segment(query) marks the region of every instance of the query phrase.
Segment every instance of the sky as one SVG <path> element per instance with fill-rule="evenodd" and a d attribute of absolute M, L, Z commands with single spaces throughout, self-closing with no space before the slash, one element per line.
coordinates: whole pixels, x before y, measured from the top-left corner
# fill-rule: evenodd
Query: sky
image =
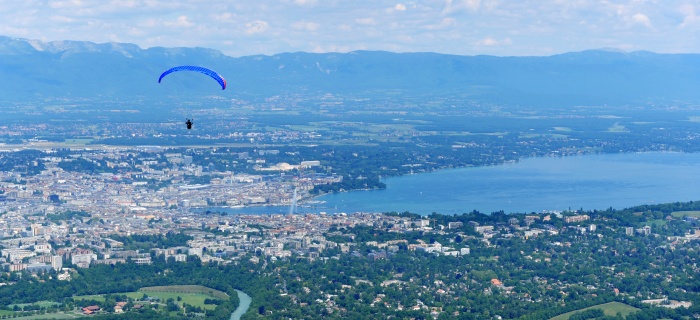
<path fill-rule="evenodd" d="M 382 50 L 396 52 L 433 52 L 462 55 L 539 56 L 591 49 L 614 48 L 626 51 L 645 50 L 662 53 L 700 53 L 700 0 L 428 0 L 418 1 L 362 0 L 60 0 L 0 0 L 0 36 L 50 41 L 73 40 L 101 43 L 110 42 L 133 43 L 143 48 L 159 47 L 204 47 L 219 50 L 230 56 L 269 55 L 286 52 L 347 52 L 357 50 Z"/>

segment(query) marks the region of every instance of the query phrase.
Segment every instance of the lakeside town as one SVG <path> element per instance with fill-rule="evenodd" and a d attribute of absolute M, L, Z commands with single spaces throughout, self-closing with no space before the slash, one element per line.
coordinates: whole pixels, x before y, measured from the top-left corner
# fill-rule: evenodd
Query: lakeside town
<path fill-rule="evenodd" d="M 400 252 L 460 258 L 498 248 L 503 240 L 518 243 L 536 242 L 533 252 L 521 258 L 539 264 L 557 263 L 557 253 L 538 248 L 544 238 L 549 247 L 572 248 L 584 237 L 590 241 L 617 241 L 623 245 L 640 241 L 631 239 L 655 239 L 663 248 L 685 248 L 700 239 L 696 216 L 683 214 L 662 215 L 662 223 L 682 223 L 683 235 L 659 228 L 659 224 L 626 224 L 604 216 L 596 216 L 586 212 L 552 212 L 513 215 L 488 222 L 443 217 L 367 212 L 304 214 L 268 214 L 254 215 L 213 213 L 202 210 L 217 205 L 237 206 L 268 205 L 292 206 L 310 197 L 309 192 L 315 185 L 337 182 L 338 176 L 312 173 L 285 175 L 280 172 L 312 168 L 319 165 L 318 161 L 306 161 L 296 165 L 282 163 L 269 165 L 257 160 L 258 175 L 218 171 L 214 168 L 192 164 L 192 156 L 156 147 L 138 147 L 64 153 L 49 151 L 39 160 L 44 168 L 36 174 L 27 174 L 36 163 L 0 173 L 0 237 L 2 270 L 9 273 L 52 274 L 60 281 L 69 281 L 77 269 L 103 264 L 113 265 L 121 263 L 152 264 L 155 257 L 162 256 L 168 261 L 187 263 L 193 257 L 205 264 L 238 264 L 242 262 L 265 266 L 282 260 L 303 259 L 311 262 L 331 259 L 364 258 L 375 261 L 390 259 Z M 690 308 L 694 303 L 670 299 L 662 291 L 626 292 L 616 287 L 606 289 L 598 282 L 590 282 L 586 288 L 593 297 L 609 289 L 613 294 L 639 298 L 646 303 L 672 308 Z M 139 235 L 166 235 L 180 233 L 187 235 L 189 240 L 177 246 L 157 246 L 135 249 L 118 240 Z M 513 281 L 495 276 L 485 283 L 471 286 L 517 296 L 523 301 L 544 301 L 518 291 Z M 78 159 L 101 165 L 123 168 L 118 173 L 85 173 L 64 170 L 65 165 Z M 414 306 L 393 302 L 394 310 L 424 311 L 436 318 L 448 309 L 432 305 L 424 298 Z M 440 295 L 457 295 L 458 286 L 448 286 L 436 281 L 433 285 L 413 288 L 428 295 L 434 290 Z M 329 291 L 326 300 L 321 300 L 329 313 L 344 311 Z M 353 230 L 365 227 L 385 235 L 374 240 L 360 237 Z M 399 277 L 382 280 L 381 287 L 396 285 L 400 287 L 415 280 Z M 548 290 L 568 290 L 572 284 L 556 279 L 549 279 Z M 208 176 L 206 184 L 188 184 L 186 178 Z M 621 277 L 613 264 L 608 272 L 614 277 Z M 243 153 L 239 159 L 257 161 Z M 160 159 L 166 160 L 171 166 L 165 167 Z M 606 244 L 599 250 L 610 251 Z M 379 298 L 387 307 L 392 304 Z"/>
<path fill-rule="evenodd" d="M 630 313 L 646 304 L 693 314 L 699 303 L 692 289 L 697 254 L 691 250 L 698 240 L 696 210 L 640 209 L 624 217 L 584 211 L 571 211 L 505 215 L 425 216 L 372 212 L 294 214 L 296 206 L 313 205 L 315 191 L 328 192 L 375 187 L 366 183 L 379 174 L 405 174 L 459 166 L 493 164 L 517 159 L 518 154 L 562 155 L 595 152 L 596 141 L 526 136 L 534 142 L 522 145 L 516 136 L 497 137 L 501 144 L 513 140 L 514 146 L 495 150 L 489 135 L 469 136 L 481 143 L 450 143 L 444 148 L 409 143 L 399 148 L 283 147 L 272 144 L 282 138 L 300 142 L 319 138 L 312 132 L 297 136 L 285 131 L 236 135 L 236 141 L 247 141 L 247 146 L 123 146 L 92 144 L 77 138 L 56 142 L 22 136 L 22 144 L 0 144 L 0 225 L 1 267 L 5 271 L 0 286 L 16 287 L 17 276 L 68 283 L 96 268 L 119 265 L 158 267 L 159 261 L 191 265 L 201 262 L 203 269 L 219 266 L 257 270 L 255 283 L 278 279 L 273 288 L 258 293 L 243 285 L 236 287 L 252 295 L 255 315 L 297 318 L 292 311 L 311 317 L 350 317 L 358 312 L 380 312 L 387 315 L 408 316 L 407 311 L 435 318 L 455 317 L 500 308 L 498 315 L 505 318 L 529 315 L 536 320 L 546 309 L 549 316 L 589 306 L 579 301 L 623 302 Z M 253 207 L 289 208 L 290 214 L 223 214 L 221 207 Z M 185 234 L 187 240 L 173 245 L 151 244 L 134 245 L 132 241 L 140 235 L 163 236 Z M 661 150 L 672 149 L 673 141 L 685 141 L 686 133 L 678 131 Z M 330 287 L 322 280 L 329 272 L 344 275 Z M 301 269 L 322 266 L 331 269 L 301 275 Z M 687 252 L 687 259 L 681 262 L 667 252 Z M 349 295 L 366 297 L 352 303 L 341 298 Z M 645 144 L 632 151 L 657 150 Z M 367 269 L 382 270 L 373 275 L 362 274 Z M 434 260 L 445 266 L 436 271 Z M 495 313 L 477 318 L 495 319 Z M 408 268 L 404 259 L 415 259 Z M 268 302 L 271 293 L 277 305 Z M 129 128 L 148 130 L 148 126 Z"/>

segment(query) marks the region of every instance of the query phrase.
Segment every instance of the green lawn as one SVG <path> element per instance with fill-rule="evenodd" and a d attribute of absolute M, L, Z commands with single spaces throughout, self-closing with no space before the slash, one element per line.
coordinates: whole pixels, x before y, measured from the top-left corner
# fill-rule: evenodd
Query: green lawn
<path fill-rule="evenodd" d="M 210 288 L 202 286 L 196 285 L 176 285 L 172 286 L 162 286 L 144 287 L 138 290 L 141 292 L 164 292 L 185 293 L 202 294 L 219 299 L 223 300 L 228 298 L 228 294 L 224 292 Z"/>
<path fill-rule="evenodd" d="M 602 309 L 605 315 L 614 316 L 619 312 L 625 317 L 631 313 L 638 311 L 639 309 L 620 302 L 612 302 L 603 304 L 581 309 L 573 311 L 551 318 L 550 320 L 568 320 L 570 316 L 577 312 L 579 312 L 590 309 Z"/>
<path fill-rule="evenodd" d="M 7 319 L 11 319 L 68 319 L 75 318 L 77 315 L 68 315 L 62 312 L 54 313 L 49 313 L 41 315 L 21 316 L 19 315 L 27 314 L 21 311 L 17 312 L 6 310 L 0 310 L 0 316 L 6 316 L 11 317 Z M 46 308 L 54 306 L 59 306 L 60 303 L 49 301 L 39 301 L 34 303 L 12 304 L 8 305 L 9 308 L 14 308 L 15 306 L 22 307 L 30 305 L 42 307 Z M 10 318 L 17 313 L 18 317 L 16 318 Z"/>
<path fill-rule="evenodd" d="M 60 305 L 61 304 L 56 302 L 50 301 L 40 301 L 32 303 L 16 304 L 11 304 L 7 306 L 11 308 L 12 308 L 16 305 L 20 307 L 23 307 L 28 305 L 32 305 L 42 307 L 47 307 Z"/>
<path fill-rule="evenodd" d="M 7 318 L 10 319 L 71 319 L 84 316 L 82 314 L 75 312 L 57 312 L 55 313 L 47 313 L 42 315 L 20 316 L 16 318 Z M 0 310 L 0 315 L 6 315 L 11 316 L 15 314 L 15 312 L 11 311 L 4 310 Z M 18 314 L 19 315 L 23 314 L 20 311 Z"/>
<path fill-rule="evenodd" d="M 135 299 L 141 299 L 145 293 L 150 297 L 155 297 L 159 298 L 161 303 L 166 303 L 167 299 L 172 298 L 178 305 L 182 305 L 184 303 L 205 309 L 211 310 L 215 309 L 216 305 L 204 304 L 204 299 L 212 299 L 212 296 L 199 293 L 186 293 L 164 292 L 130 292 L 125 294 L 129 297 Z M 177 297 L 181 297 L 181 301 L 177 301 Z"/>
<path fill-rule="evenodd" d="M 83 317 L 83 315 L 74 313 L 46 313 L 48 314 L 40 315 L 36 315 L 23 317 L 11 318 L 14 319 L 28 319 L 26 320 L 33 319 L 72 319 L 80 317 Z"/>
<path fill-rule="evenodd" d="M 644 223 L 644 225 L 653 226 L 660 227 L 658 226 L 663 226 L 667 224 L 667 221 L 664 219 L 658 219 L 656 220 L 650 220 Z"/>
<path fill-rule="evenodd" d="M 73 296 L 72 298 L 75 300 L 94 300 L 100 302 L 104 302 L 105 300 L 105 299 L 104 295 L 86 295 L 82 296 Z M 124 293 L 119 293 L 122 294 Z"/>
<path fill-rule="evenodd" d="M 607 132 L 618 133 L 628 133 L 629 131 L 625 126 L 618 124 L 620 123 L 616 123 L 612 125 L 612 126 L 608 128 Z"/>
<path fill-rule="evenodd" d="M 65 143 L 68 144 L 73 144 L 86 145 L 93 141 L 93 139 L 88 139 L 82 138 L 84 139 L 65 139 Z"/>
<path fill-rule="evenodd" d="M 677 212 L 672 212 L 672 216 L 675 217 L 681 218 L 685 216 L 694 217 L 698 218 L 699 216 L 700 218 L 700 211 L 675 211 Z"/>
<path fill-rule="evenodd" d="M 224 292 L 202 286 L 192 285 L 181 285 L 179 286 L 169 286 L 145 287 L 136 292 L 128 292 L 114 293 L 114 295 L 123 295 L 136 300 L 140 300 L 145 294 L 150 297 L 156 297 L 160 299 L 161 303 L 165 303 L 171 297 L 178 305 L 187 304 L 211 310 L 215 309 L 216 305 L 204 304 L 205 299 L 229 300 L 228 295 Z M 76 296 L 72 298 L 75 300 L 86 300 L 105 301 L 104 295 L 88 295 L 86 296 Z M 182 301 L 176 301 L 179 296 Z"/>

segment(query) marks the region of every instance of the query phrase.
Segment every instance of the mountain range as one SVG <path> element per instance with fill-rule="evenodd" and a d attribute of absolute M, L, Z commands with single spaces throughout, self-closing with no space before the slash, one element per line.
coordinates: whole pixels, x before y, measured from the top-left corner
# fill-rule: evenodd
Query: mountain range
<path fill-rule="evenodd" d="M 380 51 L 357 51 L 346 53 L 283 53 L 270 56 L 265 55 L 230 57 L 217 50 L 202 48 L 170 48 L 158 47 L 143 49 L 134 44 L 120 43 L 96 43 L 80 41 L 57 41 L 49 42 L 0 36 L 0 101 L 19 102 L 50 98 L 81 98 L 128 99 L 180 95 L 218 95 L 228 98 L 251 96 L 262 97 L 287 94 L 333 94 L 371 97 L 391 92 L 415 95 L 457 95 L 490 102 L 536 105 L 569 105 L 646 103 L 652 101 L 700 101 L 700 54 L 659 54 L 646 51 L 624 52 L 616 50 L 591 50 L 554 55 L 525 57 L 465 56 L 430 53 L 396 53 Z M 228 88 L 223 92 L 214 81 L 207 81 L 206 76 L 167 76 L 160 85 L 157 80 L 163 71 L 177 65 L 200 65 L 216 71 L 228 80 Z"/>

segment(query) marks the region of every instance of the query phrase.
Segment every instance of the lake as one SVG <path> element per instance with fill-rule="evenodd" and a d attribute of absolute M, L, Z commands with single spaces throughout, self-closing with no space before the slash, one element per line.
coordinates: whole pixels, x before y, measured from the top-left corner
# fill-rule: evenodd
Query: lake
<path fill-rule="evenodd" d="M 384 179 L 387 186 L 386 190 L 357 191 L 326 195 L 315 199 L 324 202 L 311 207 L 297 207 L 297 213 L 331 213 L 408 211 L 425 215 L 434 212 L 445 214 L 459 214 L 476 210 L 485 213 L 502 210 L 507 213 L 518 212 L 524 213 L 583 208 L 585 210 L 613 208 L 619 209 L 644 204 L 655 204 L 680 201 L 700 200 L 700 153 L 633 153 L 629 154 L 609 154 L 562 157 L 527 158 L 517 162 L 495 166 L 460 168 Z M 215 209 L 237 214 L 289 213 L 289 207 L 255 207 L 251 208 L 227 208 Z"/>

